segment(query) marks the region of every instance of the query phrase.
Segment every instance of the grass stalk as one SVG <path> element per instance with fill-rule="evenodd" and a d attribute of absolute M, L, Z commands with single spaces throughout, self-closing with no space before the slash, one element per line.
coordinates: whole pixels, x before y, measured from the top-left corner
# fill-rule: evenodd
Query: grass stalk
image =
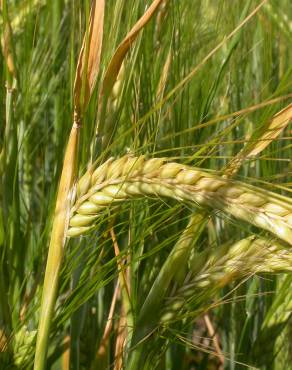
<path fill-rule="evenodd" d="M 39 324 L 38 328 L 36 348 L 34 366 L 34 370 L 41 370 L 45 369 L 46 359 L 48 347 L 49 333 L 53 315 L 57 294 L 59 275 L 64 251 L 66 231 L 68 226 L 70 206 L 72 199 L 72 188 L 75 176 L 77 157 L 77 149 L 80 125 L 76 122 L 74 122 L 69 138 L 64 159 L 64 164 L 60 180 L 53 223 L 45 276 L 42 298 Z"/>

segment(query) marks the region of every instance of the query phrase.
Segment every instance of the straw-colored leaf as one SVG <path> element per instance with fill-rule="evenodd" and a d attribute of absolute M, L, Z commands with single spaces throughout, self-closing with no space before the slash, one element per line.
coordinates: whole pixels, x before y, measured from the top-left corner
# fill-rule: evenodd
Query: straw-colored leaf
<path fill-rule="evenodd" d="M 121 67 L 123 61 L 125 57 L 133 43 L 136 39 L 139 33 L 146 25 L 149 22 L 163 0 L 154 0 L 152 4 L 144 14 L 138 21 L 127 35 L 119 45 L 116 50 L 112 58 L 106 71 L 101 90 L 99 99 L 101 100 L 103 96 L 109 94 L 115 82 Z M 101 107 L 101 103 L 99 106 Z"/>
<path fill-rule="evenodd" d="M 74 101 L 76 112 L 85 111 L 90 99 L 95 86 L 99 70 L 101 54 L 103 33 L 105 2 L 104 0 L 94 0 L 91 7 L 89 28 L 84 37 L 82 46 L 77 66 L 74 88 Z"/>

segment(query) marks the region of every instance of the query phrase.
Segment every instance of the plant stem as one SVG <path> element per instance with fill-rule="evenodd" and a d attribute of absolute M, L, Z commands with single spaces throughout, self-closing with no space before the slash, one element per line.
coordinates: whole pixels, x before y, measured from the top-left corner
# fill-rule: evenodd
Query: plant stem
<path fill-rule="evenodd" d="M 77 158 L 77 149 L 79 133 L 79 125 L 74 122 L 70 135 L 65 154 L 64 163 L 59 186 L 50 242 L 43 290 L 39 324 L 37 338 L 34 366 L 34 370 L 44 370 L 45 366 L 48 348 L 49 334 L 57 293 L 59 277 L 65 242 L 65 236 L 68 225 L 70 205 Z"/>

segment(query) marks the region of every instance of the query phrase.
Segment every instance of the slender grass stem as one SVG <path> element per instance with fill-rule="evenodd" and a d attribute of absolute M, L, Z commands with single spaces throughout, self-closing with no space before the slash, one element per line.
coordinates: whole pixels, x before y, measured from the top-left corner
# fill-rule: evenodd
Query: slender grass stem
<path fill-rule="evenodd" d="M 34 370 L 41 370 L 45 369 L 46 360 L 48 347 L 49 333 L 52 321 L 57 294 L 60 270 L 64 251 L 66 230 L 68 226 L 70 203 L 71 203 L 72 189 L 75 173 L 77 150 L 79 131 L 79 126 L 74 122 L 70 135 L 65 155 L 63 168 L 60 181 L 51 236 L 43 290 L 39 324 L 38 328 L 36 348 L 34 366 Z"/>

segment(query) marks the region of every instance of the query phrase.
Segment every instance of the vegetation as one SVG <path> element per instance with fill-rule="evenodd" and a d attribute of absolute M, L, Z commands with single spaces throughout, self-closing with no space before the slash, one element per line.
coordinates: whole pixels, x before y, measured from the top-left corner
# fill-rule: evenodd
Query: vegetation
<path fill-rule="evenodd" d="M 1 11 L 0 108 L 0 333 L 0 369 L 54 370 L 113 369 L 140 370 L 239 369 L 292 370 L 291 284 L 292 280 L 292 162 L 291 127 L 292 109 L 292 3 L 288 0 L 180 0 L 78 0 L 0 0 Z"/>

